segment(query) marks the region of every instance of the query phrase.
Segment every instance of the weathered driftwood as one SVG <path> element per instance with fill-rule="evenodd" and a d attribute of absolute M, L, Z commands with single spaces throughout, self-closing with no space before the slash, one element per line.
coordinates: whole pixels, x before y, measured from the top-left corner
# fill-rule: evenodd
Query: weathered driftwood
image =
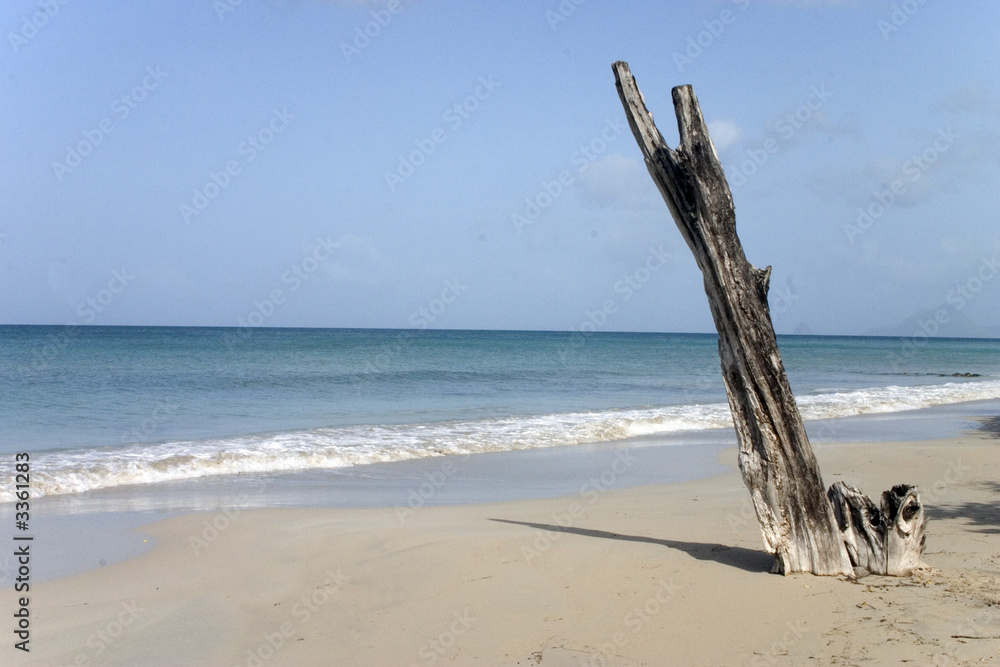
<path fill-rule="evenodd" d="M 911 573 L 918 567 L 925 540 L 924 530 L 926 519 L 916 489 L 908 485 L 898 485 L 882 494 L 881 508 L 875 506 L 869 498 L 854 487 L 843 482 L 837 482 L 828 490 L 828 497 L 833 508 L 850 559 L 859 575 L 859 570 L 875 574 L 903 576 Z"/>
<path fill-rule="evenodd" d="M 827 494 L 778 352 L 767 301 L 770 267 L 760 270 L 747 261 L 737 234 L 731 193 L 691 85 L 675 87 L 672 92 L 680 139 L 677 150 L 670 149 L 656 127 L 626 62 L 615 62 L 612 67 L 631 130 L 643 154 L 648 169 L 703 274 L 704 285 L 719 337 L 719 349 L 723 376 L 739 442 L 739 466 L 750 493 L 762 531 L 765 548 L 776 557 L 772 571 L 785 574 L 802 570 L 822 575 L 854 575 L 854 564 Z M 899 551 L 902 558 L 912 560 L 914 550 L 909 545 Z M 920 546 L 915 553 L 919 562 Z"/>

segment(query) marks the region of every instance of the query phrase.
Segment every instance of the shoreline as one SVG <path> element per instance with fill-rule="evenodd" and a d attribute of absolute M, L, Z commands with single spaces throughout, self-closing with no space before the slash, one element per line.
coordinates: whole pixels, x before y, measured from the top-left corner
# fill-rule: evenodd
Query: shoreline
<path fill-rule="evenodd" d="M 735 434 L 730 427 L 658 433 L 590 443 L 457 454 L 435 455 L 330 468 L 200 476 L 182 480 L 122 485 L 32 498 L 33 510 L 60 515 L 78 515 L 113 511 L 144 512 L 191 512 L 213 510 L 260 485 L 275 489 L 286 485 L 290 491 L 259 499 L 252 507 L 283 507 L 290 506 L 351 508 L 391 506 L 399 499 L 384 495 L 386 491 L 427 474 L 429 469 L 440 468 L 443 461 L 468 462 L 480 477 L 475 487 L 458 494 L 428 500 L 435 504 L 463 504 L 565 495 L 574 486 L 588 460 L 622 449 L 638 448 L 659 451 L 665 460 L 670 453 L 701 447 L 716 449 L 736 446 Z M 860 442 L 895 442 L 955 438 L 976 430 L 991 430 L 999 417 L 983 416 L 1000 414 L 1000 398 L 884 413 L 871 413 L 804 422 L 814 450 L 829 444 Z M 551 466 L 545 488 L 510 488 L 513 478 L 541 465 Z M 683 477 L 648 471 L 629 485 L 683 481 Z M 714 459 L 702 456 L 687 479 L 693 479 L 716 472 Z M 490 490 L 482 487 L 487 475 L 503 479 L 502 488 Z M 0 515 L 12 509 L 13 502 L 0 503 Z"/>
<path fill-rule="evenodd" d="M 32 660 L 34 664 L 71 664 L 80 656 L 92 661 L 101 627 L 120 632 L 100 653 L 113 664 L 372 664 L 531 664 L 554 665 L 605 664 L 847 664 L 863 658 L 884 665 L 912 659 L 918 664 L 970 665 L 998 659 L 997 641 L 960 638 L 1000 635 L 1000 484 L 1000 438 L 987 429 L 952 439 L 898 443 L 844 443 L 816 448 L 827 485 L 843 478 L 874 497 L 896 482 L 917 483 L 929 511 L 927 568 L 911 578 L 868 577 L 858 582 L 808 575 L 772 576 L 746 490 L 731 462 L 721 474 L 693 481 L 602 490 L 554 498 L 420 508 L 402 520 L 393 509 L 269 509 L 180 515 L 142 528 L 158 542 L 153 550 L 115 565 L 36 585 Z M 4 609 L 12 604 L 9 591 L 3 591 Z"/>
<path fill-rule="evenodd" d="M 240 512 L 253 509 L 292 507 L 325 508 L 360 508 L 391 507 L 403 514 L 425 506 L 478 504 L 514 500 L 554 498 L 576 494 L 584 486 L 599 490 L 680 482 L 712 476 L 733 467 L 737 454 L 719 454 L 735 448 L 735 434 L 730 428 L 641 436 L 624 440 L 580 445 L 422 458 L 326 470 L 253 475 L 228 475 L 173 482 L 126 486 L 38 498 L 31 503 L 35 527 L 51 546 L 36 559 L 35 574 L 38 581 L 47 581 L 114 564 L 149 551 L 156 542 L 141 527 L 173 516 L 191 513 Z M 979 415 L 1000 413 L 1000 401 L 981 401 L 892 413 L 881 413 L 805 422 L 815 451 L 863 438 L 868 441 L 934 439 L 953 437 L 979 426 Z M 0 555 L 0 590 L 13 586 L 13 555 Z M 607 469 L 621 450 L 637 460 L 615 472 Z M 8 526 L 13 520 L 13 503 L 0 504 L 0 522 Z"/>
<path fill-rule="evenodd" d="M 664 445 L 657 437 L 579 446 L 546 448 L 453 456 L 440 456 L 330 470 L 251 476 L 235 475 L 152 485 L 139 485 L 40 498 L 32 503 L 35 530 L 47 534 L 50 549 L 38 558 L 35 572 L 41 582 L 85 572 L 139 556 L 153 548 L 155 540 L 143 527 L 175 516 L 194 515 L 231 516 L 251 511 L 292 508 L 358 510 L 379 508 L 392 510 L 403 521 L 414 512 L 428 507 L 477 505 L 509 501 L 556 498 L 578 493 L 583 487 L 601 493 L 609 489 L 674 483 L 713 476 L 725 470 L 716 455 L 730 446 L 726 434 L 717 433 L 694 445 Z M 9 554 L 0 557 L 0 590 L 12 586 L 13 559 Z M 0 524 L 9 525 L 13 520 L 12 507 L 0 507 Z M 95 545 L 94 534 L 102 537 Z"/>

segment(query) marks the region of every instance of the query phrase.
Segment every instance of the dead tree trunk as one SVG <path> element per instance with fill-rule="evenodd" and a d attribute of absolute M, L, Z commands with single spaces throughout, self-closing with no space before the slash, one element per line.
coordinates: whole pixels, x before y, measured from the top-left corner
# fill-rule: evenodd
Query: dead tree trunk
<path fill-rule="evenodd" d="M 669 148 L 656 127 L 626 62 L 613 63 L 617 88 L 631 128 L 652 177 L 703 274 L 704 285 L 718 334 L 722 371 L 739 442 L 739 465 L 759 520 L 766 549 L 776 557 L 772 571 L 785 574 L 800 571 L 823 575 L 854 575 L 852 559 L 845 536 L 868 522 L 853 522 L 844 534 L 828 497 L 778 352 L 767 301 L 770 267 L 762 270 L 752 266 L 746 259 L 736 231 L 734 206 L 728 185 L 691 86 L 674 87 L 672 94 L 681 142 L 675 151 Z M 920 536 L 922 540 L 923 515 L 920 511 Z M 876 524 L 886 524 L 869 512 Z M 920 503 L 914 490 L 911 501 Z"/>

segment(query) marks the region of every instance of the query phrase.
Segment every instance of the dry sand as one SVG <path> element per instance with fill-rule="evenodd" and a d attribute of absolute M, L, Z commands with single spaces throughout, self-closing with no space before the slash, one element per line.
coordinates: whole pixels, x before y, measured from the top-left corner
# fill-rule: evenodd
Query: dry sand
<path fill-rule="evenodd" d="M 745 488 L 736 471 L 696 482 L 599 491 L 600 483 L 575 497 L 456 507 L 422 508 L 402 518 L 396 510 L 265 510 L 180 516 L 144 528 L 159 541 L 151 552 L 112 566 L 32 587 L 32 652 L 26 656 L 5 645 L 3 664 L 76 665 L 884 665 L 1000 665 L 1000 438 L 985 433 L 943 441 L 826 445 L 816 451 L 827 484 L 844 478 L 874 497 L 896 482 L 919 484 L 930 515 L 924 570 L 910 578 L 867 577 L 859 581 L 802 575 L 772 576 Z M 6 590 L 0 610 L 14 609 L 13 592 Z M 723 456 L 734 463 L 735 450 Z"/>

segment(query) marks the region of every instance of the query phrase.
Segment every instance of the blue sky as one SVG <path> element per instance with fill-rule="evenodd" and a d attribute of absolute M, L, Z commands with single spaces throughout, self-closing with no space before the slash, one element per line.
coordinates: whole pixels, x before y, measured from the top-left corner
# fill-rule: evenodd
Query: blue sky
<path fill-rule="evenodd" d="M 0 93 L 0 323 L 42 324 L 394 327 L 705 332 L 714 330 L 698 271 L 644 167 L 615 91 L 611 62 L 627 60 L 669 144 L 677 145 L 670 87 L 693 83 L 733 190 L 739 233 L 752 263 L 773 266 L 771 304 L 777 331 L 823 334 L 1000 332 L 1000 228 L 997 217 L 1000 146 L 1000 7 L 990 2 L 839 2 L 775 0 L 668 2 L 401 0 L 397 2 L 244 0 L 77 3 L 3 2 Z"/>

